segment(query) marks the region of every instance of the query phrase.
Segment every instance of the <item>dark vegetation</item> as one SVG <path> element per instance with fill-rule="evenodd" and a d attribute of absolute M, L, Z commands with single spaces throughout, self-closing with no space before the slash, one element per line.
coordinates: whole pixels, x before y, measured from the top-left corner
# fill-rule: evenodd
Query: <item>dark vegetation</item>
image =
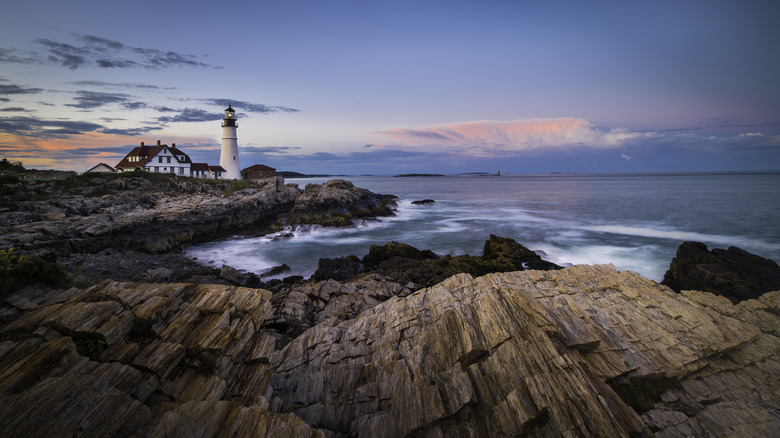
<path fill-rule="evenodd" d="M 22 169 L 21 173 L 0 175 L 0 207 L 11 208 L 14 203 L 29 201 L 44 201 L 70 195 L 89 197 L 97 197 L 114 194 L 123 191 L 130 185 L 141 182 L 145 189 L 163 189 L 174 195 L 178 194 L 211 191 L 221 192 L 223 196 L 228 196 L 237 191 L 252 187 L 256 183 L 250 180 L 215 180 L 187 177 L 164 173 L 156 173 L 141 171 L 118 173 L 86 173 L 79 175 L 74 172 L 48 171 L 27 171 L 19 164 Z"/>
<path fill-rule="evenodd" d="M 43 284 L 53 287 L 62 287 L 67 285 L 66 277 L 61 267 L 57 264 L 35 256 L 28 256 L 16 254 L 13 248 L 6 250 L 0 250 L 0 296 L 27 286 L 35 284 Z"/>

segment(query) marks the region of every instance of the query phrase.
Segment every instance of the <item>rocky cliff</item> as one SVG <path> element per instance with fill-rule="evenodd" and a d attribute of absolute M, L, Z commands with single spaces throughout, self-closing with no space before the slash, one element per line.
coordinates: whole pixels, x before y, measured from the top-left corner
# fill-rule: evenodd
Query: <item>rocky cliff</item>
<path fill-rule="evenodd" d="M 608 266 L 577 266 L 560 270 L 498 273 L 475 277 L 463 273 L 416 292 L 373 273 L 343 283 L 330 279 L 300 286 L 294 293 L 316 297 L 304 308 L 262 289 L 195 284 L 156 284 L 104 282 L 93 287 L 46 294 L 8 295 L 0 311 L 0 423 L 6 436 L 362 436 L 367 437 L 440 436 L 770 436 L 780 430 L 780 337 L 780 291 L 736 304 L 705 292 L 685 291 L 681 294 L 638 275 Z M 288 328 L 292 320 L 308 320 L 296 333 Z"/>
<path fill-rule="evenodd" d="M 260 233 L 277 230 L 282 226 L 325 222 L 323 218 L 339 217 L 338 225 L 349 225 L 353 218 L 393 214 L 394 196 L 374 194 L 342 180 L 335 180 L 319 185 L 310 185 L 304 190 L 279 178 L 256 182 L 209 181 L 176 177 L 172 175 L 145 173 L 141 175 L 84 175 L 63 181 L 20 183 L 6 189 L 15 190 L 17 199 L 11 196 L 0 197 L 0 248 L 14 248 L 18 251 L 51 257 L 59 257 L 73 253 L 93 253 L 109 248 L 121 250 L 138 250 L 150 253 L 162 253 L 177 249 L 194 241 L 208 240 L 240 233 Z"/>

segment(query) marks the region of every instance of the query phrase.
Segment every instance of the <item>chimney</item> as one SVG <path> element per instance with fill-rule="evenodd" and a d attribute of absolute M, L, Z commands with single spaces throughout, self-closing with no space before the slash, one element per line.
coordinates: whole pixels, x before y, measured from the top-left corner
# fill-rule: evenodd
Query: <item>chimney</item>
<path fill-rule="evenodd" d="M 143 147 L 144 146 L 144 142 L 142 142 L 139 144 Z"/>
<path fill-rule="evenodd" d="M 159 140 L 157 140 L 157 144 L 158 146 L 161 145 L 161 141 Z"/>
<path fill-rule="evenodd" d="M 171 146 L 173 148 L 175 148 L 175 143 L 172 143 Z"/>

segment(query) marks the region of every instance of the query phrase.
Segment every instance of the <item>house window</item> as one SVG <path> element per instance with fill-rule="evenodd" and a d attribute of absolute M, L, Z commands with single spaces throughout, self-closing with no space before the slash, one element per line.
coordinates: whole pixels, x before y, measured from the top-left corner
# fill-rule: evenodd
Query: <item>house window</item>
<path fill-rule="evenodd" d="M 171 163 L 171 157 L 166 157 L 167 163 Z"/>
<path fill-rule="evenodd" d="M 158 163 L 162 163 L 163 161 L 163 157 L 158 157 Z"/>
<path fill-rule="evenodd" d="M 154 167 L 154 172 L 159 172 L 159 167 L 157 166 Z"/>

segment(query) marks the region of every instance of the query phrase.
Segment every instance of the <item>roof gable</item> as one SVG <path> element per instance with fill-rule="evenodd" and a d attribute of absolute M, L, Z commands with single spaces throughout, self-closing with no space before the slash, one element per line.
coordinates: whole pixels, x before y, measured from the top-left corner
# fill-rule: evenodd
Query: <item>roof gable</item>
<path fill-rule="evenodd" d="M 185 153 L 174 146 L 170 146 L 162 144 L 147 146 L 142 144 L 142 146 L 137 146 L 120 161 L 115 167 L 118 168 L 130 168 L 143 167 L 159 154 L 168 151 L 180 163 L 192 163 L 190 157 Z"/>

